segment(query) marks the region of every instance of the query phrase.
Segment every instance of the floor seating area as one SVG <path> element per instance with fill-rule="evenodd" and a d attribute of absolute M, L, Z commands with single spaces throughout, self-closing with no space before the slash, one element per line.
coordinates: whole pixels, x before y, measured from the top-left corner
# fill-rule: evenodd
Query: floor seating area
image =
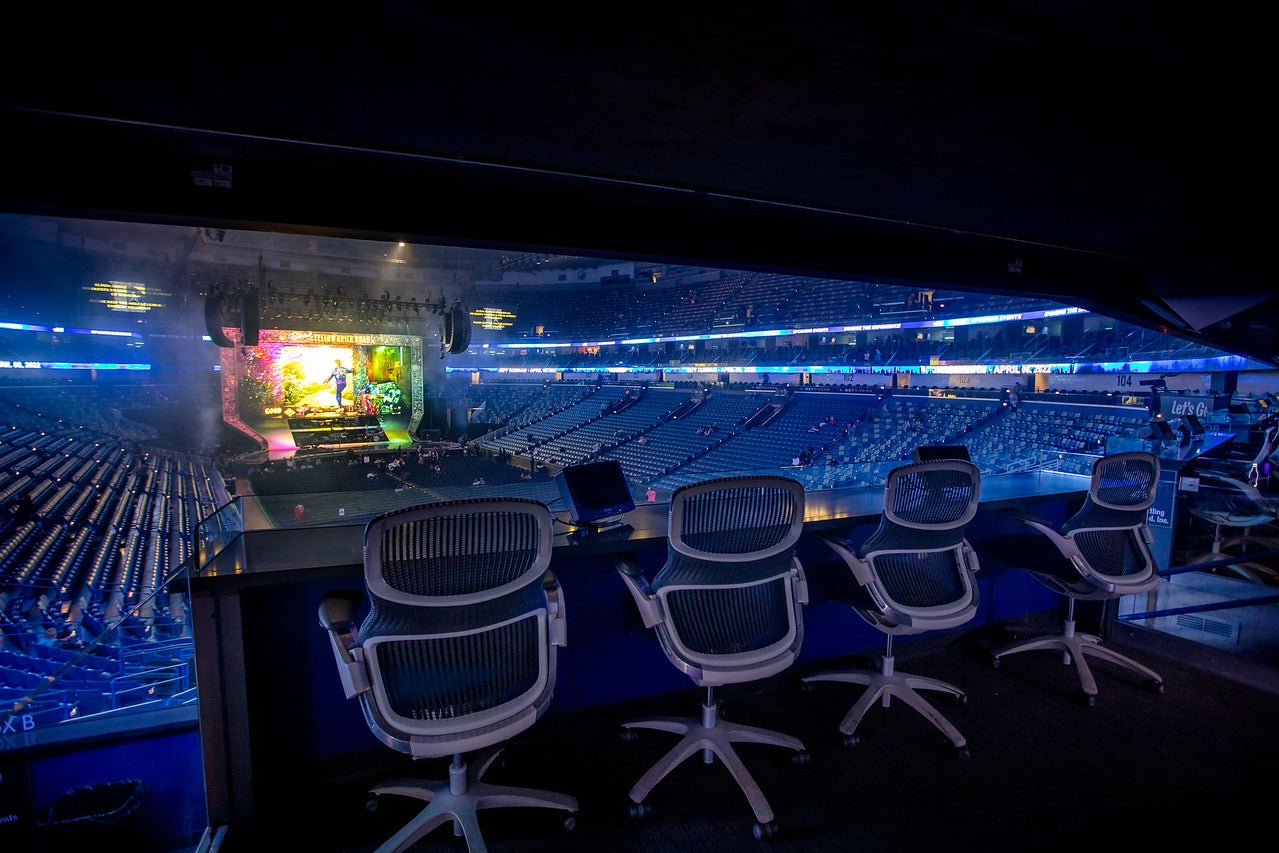
<path fill-rule="evenodd" d="M 158 704 L 180 704 L 192 700 L 191 643 L 182 588 L 168 586 L 175 572 L 193 553 L 196 524 L 231 498 L 221 473 L 208 457 L 139 444 L 132 439 L 155 435 L 139 426 L 114 435 L 10 404 L 4 411 L 11 421 L 0 429 L 0 502 L 8 511 L 0 516 L 0 668 L 6 697 L 31 698 L 35 712 L 53 720 L 133 711 Z M 91 405 L 68 395 L 69 412 Z M 117 423 L 97 418 L 99 428 Z"/>

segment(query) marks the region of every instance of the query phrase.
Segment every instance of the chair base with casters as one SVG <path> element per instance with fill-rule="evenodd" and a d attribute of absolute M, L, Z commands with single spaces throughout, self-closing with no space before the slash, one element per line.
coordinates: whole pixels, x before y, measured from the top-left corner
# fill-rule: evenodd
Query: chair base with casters
<path fill-rule="evenodd" d="M 1103 645 L 1099 636 L 1077 633 L 1075 618 L 1075 601 L 1109 602 L 1131 595 L 1151 593 L 1161 583 L 1158 568 L 1151 546 L 1155 538 L 1148 525 L 1148 508 L 1153 504 L 1161 470 L 1159 458 L 1148 451 L 1129 451 L 1102 456 L 1094 460 L 1088 494 L 1082 506 L 1059 527 L 1014 508 L 1006 511 L 1025 522 L 1045 551 L 1039 554 L 1029 543 L 1012 550 L 1011 542 L 1020 542 L 1021 536 L 1005 537 L 1011 559 L 1028 566 L 1028 573 L 1039 583 L 1068 601 L 1061 633 L 1015 641 L 993 652 L 992 663 L 998 667 L 1002 658 L 1024 651 L 1042 649 L 1060 651 L 1065 666 L 1074 663 L 1083 695 L 1090 706 L 1095 704 L 1098 685 L 1088 661 L 1089 657 L 1108 662 L 1140 676 L 1158 693 L 1163 693 L 1163 679 L 1152 669 Z"/>
<path fill-rule="evenodd" d="M 771 839 L 779 833 L 773 809 L 737 752 L 737 743 L 769 744 L 793 750 L 795 764 L 807 763 L 808 755 L 801 740 L 783 733 L 722 720 L 720 690 L 730 685 L 757 684 L 788 669 L 798 656 L 803 640 L 802 608 L 808 601 L 807 582 L 795 550 L 804 521 L 804 488 L 797 480 L 778 476 L 730 476 L 682 486 L 672 494 L 665 563 L 650 580 L 637 566 L 623 561 L 615 566 L 635 603 L 645 629 L 653 629 L 661 649 L 671 663 L 706 691 L 700 718 L 660 716 L 624 722 L 623 739 L 635 738 L 637 729 L 652 729 L 677 735 L 679 739 L 630 789 L 631 816 L 642 817 L 650 811 L 645 798 L 676 768 L 699 753 L 707 765 L 719 759 L 747 799 L 756 820 L 753 830 L 756 839 Z"/>
<path fill-rule="evenodd" d="M 1200 496 L 1209 495 L 1202 504 L 1190 506 L 1192 516 L 1214 526 L 1210 552 L 1194 558 L 1193 562 L 1216 560 L 1231 556 L 1239 557 L 1237 561 L 1221 565 L 1219 569 L 1221 573 L 1234 575 L 1253 582 L 1268 585 L 1279 585 L 1279 572 L 1262 562 L 1249 560 L 1248 553 L 1279 549 L 1279 538 L 1272 534 L 1277 517 L 1273 507 L 1252 484 L 1211 472 L 1200 472 Z M 1227 538 L 1227 530 L 1239 532 Z"/>
<path fill-rule="evenodd" d="M 719 701 L 712 688 L 708 688 L 701 718 L 683 717 L 661 717 L 625 722 L 623 737 L 630 740 L 636 737 L 635 729 L 650 729 L 669 732 L 682 736 L 680 740 L 636 782 L 629 792 L 632 817 L 642 817 L 648 815 L 648 806 L 644 801 L 657 784 L 686 760 L 701 752 L 703 763 L 712 764 L 717 757 L 737 783 L 748 800 L 757 822 L 753 831 L 757 839 L 772 838 L 777 832 L 773 811 L 761 789 L 733 747 L 733 743 L 754 743 L 780 746 L 796 751 L 792 759 L 797 765 L 809 762 L 809 755 L 800 739 L 776 731 L 725 721 L 719 716 Z"/>
<path fill-rule="evenodd" d="M 477 821 L 477 811 L 487 808 L 512 807 L 535 807 L 559 809 L 569 812 L 563 823 L 565 830 L 574 829 L 578 804 L 574 797 L 556 792 L 519 787 L 496 785 L 482 781 L 482 777 L 503 750 L 499 745 L 467 758 L 459 754 L 450 763 L 448 780 L 427 780 L 412 778 L 386 780 L 372 787 L 369 792 L 374 798 L 392 795 L 424 800 L 427 804 L 417 815 L 377 849 L 377 853 L 391 853 L 405 850 L 448 820 L 452 822 L 455 836 L 465 838 L 470 853 L 484 853 L 486 846 Z"/>
<path fill-rule="evenodd" d="M 1076 597 L 1068 597 L 1067 612 L 1060 634 L 1041 636 L 1015 641 L 992 652 L 992 665 L 999 668 L 1002 658 L 1025 651 L 1040 650 L 1055 650 L 1061 652 L 1063 665 L 1075 664 L 1083 695 L 1089 707 L 1095 705 L 1099 687 L 1088 660 L 1089 656 L 1105 661 L 1143 676 L 1147 684 L 1157 693 L 1164 693 L 1164 682 L 1160 675 L 1145 665 L 1102 644 L 1101 638 L 1096 635 L 1077 632 L 1074 613 Z M 1040 581 L 1051 587 L 1060 585 L 1067 582 L 1052 576 L 1038 575 Z"/>
<path fill-rule="evenodd" d="M 968 697 L 960 688 L 939 679 L 896 671 L 893 637 L 956 628 L 969 622 L 977 613 L 978 591 L 973 579 L 980 566 L 975 552 L 964 538 L 964 527 L 976 513 L 981 472 L 967 460 L 940 458 L 899 467 L 891 471 L 885 489 L 885 502 L 878 529 L 858 547 L 842 537 L 828 537 L 823 540 L 844 562 L 856 582 L 849 603 L 856 615 L 886 635 L 879 670 L 825 671 L 803 677 L 806 689 L 816 681 L 835 681 L 866 686 L 839 725 L 846 746 L 857 744 L 856 730 L 869 710 L 877 703 L 888 709 L 894 696 L 921 715 L 946 737 L 961 760 L 970 757 L 965 737 L 921 692 L 946 693 L 964 705 Z"/>
<path fill-rule="evenodd" d="M 938 679 L 896 671 L 890 634 L 879 670 L 830 671 L 816 673 L 802 678 L 806 686 L 821 680 L 863 685 L 867 688 L 846 714 L 839 726 L 846 746 L 856 745 L 860 740 L 855 733 L 864 716 L 878 701 L 883 708 L 890 708 L 892 698 L 897 697 L 934 725 L 952 744 L 960 758 L 966 759 L 970 757 L 965 738 L 953 724 L 919 692 L 925 690 L 948 694 L 961 704 L 967 704 L 967 694 L 959 688 Z"/>

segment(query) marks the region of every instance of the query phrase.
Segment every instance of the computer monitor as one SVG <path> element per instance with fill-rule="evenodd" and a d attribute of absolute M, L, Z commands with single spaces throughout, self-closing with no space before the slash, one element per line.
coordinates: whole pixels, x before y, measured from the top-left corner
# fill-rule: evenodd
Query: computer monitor
<path fill-rule="evenodd" d="M 916 447 L 912 452 L 912 460 L 916 462 L 944 459 L 956 459 L 966 461 L 972 461 L 968 448 L 962 445 L 936 445 Z"/>
<path fill-rule="evenodd" d="M 1188 413 L 1181 416 L 1182 422 L 1189 428 L 1191 435 L 1196 437 L 1204 435 L 1206 431 L 1205 428 L 1196 415 Z"/>
<path fill-rule="evenodd" d="M 623 514 L 635 508 L 635 503 L 623 470 L 617 460 L 603 460 L 596 462 L 568 466 L 557 472 L 554 477 L 562 500 L 569 509 L 574 523 L 598 529 L 620 523 Z"/>

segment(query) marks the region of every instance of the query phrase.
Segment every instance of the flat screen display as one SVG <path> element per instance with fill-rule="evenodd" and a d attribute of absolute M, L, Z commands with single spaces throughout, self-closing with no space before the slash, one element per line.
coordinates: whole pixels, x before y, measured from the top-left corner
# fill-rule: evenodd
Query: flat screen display
<path fill-rule="evenodd" d="M 912 452 L 913 462 L 928 461 L 943 459 L 957 459 L 965 461 L 972 461 L 968 448 L 964 445 L 934 445 L 916 447 Z"/>
<path fill-rule="evenodd" d="M 597 462 L 580 464 L 563 468 L 554 477 L 562 499 L 569 508 L 575 522 L 589 524 L 615 518 L 635 508 L 635 503 L 623 470 L 617 460 L 604 460 Z"/>

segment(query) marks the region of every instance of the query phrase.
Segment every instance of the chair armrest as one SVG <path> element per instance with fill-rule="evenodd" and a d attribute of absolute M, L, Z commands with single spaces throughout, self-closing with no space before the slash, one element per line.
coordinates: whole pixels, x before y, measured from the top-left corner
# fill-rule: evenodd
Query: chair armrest
<path fill-rule="evenodd" d="M 1057 531 L 1053 526 L 1030 513 L 1016 509 L 1006 509 L 1002 511 L 1026 524 L 1049 539 L 1067 559 L 1073 559 L 1071 555 L 1079 555 L 1078 549 L 1068 538 Z"/>
<path fill-rule="evenodd" d="M 548 570 L 543 578 L 543 588 L 547 595 L 548 631 L 550 641 L 554 646 L 563 647 L 567 645 L 567 625 L 565 604 L 560 584 L 553 572 Z"/>
<path fill-rule="evenodd" d="M 369 689 L 370 685 L 364 661 L 363 649 L 356 644 L 354 614 L 356 607 L 362 598 L 362 593 L 355 590 L 341 590 L 326 594 L 319 607 L 320 624 L 328 631 L 331 645 L 346 698 L 354 698 Z"/>
<path fill-rule="evenodd" d="M 1099 590 L 1108 594 L 1114 594 L 1118 588 L 1114 582 L 1106 580 L 1093 571 L 1075 543 L 1073 538 L 1058 536 L 1061 541 L 1057 545 L 1062 554 L 1068 561 L 1080 577 L 1085 579 Z M 1143 527 L 1143 537 L 1150 533 Z"/>
<path fill-rule="evenodd" d="M 364 596 L 360 590 L 348 589 L 331 592 L 324 597 L 320 605 L 318 613 L 321 626 L 330 631 L 335 631 L 339 633 L 350 633 L 353 625 L 355 611 Z"/>
<path fill-rule="evenodd" d="M 635 602 L 645 628 L 652 628 L 662 623 L 665 618 L 664 609 L 659 599 L 653 594 L 648 581 L 637 565 L 624 561 L 617 561 L 615 568 L 625 584 Z"/>
<path fill-rule="evenodd" d="M 975 574 L 980 570 L 980 564 L 978 556 L 976 552 L 966 538 L 962 542 L 962 553 L 964 561 L 968 571 Z"/>
<path fill-rule="evenodd" d="M 793 557 L 793 566 L 796 574 L 795 587 L 795 593 L 796 601 L 801 605 L 807 605 L 809 602 L 809 594 L 807 580 L 802 565 L 797 557 Z"/>
<path fill-rule="evenodd" d="M 860 586 L 866 587 L 873 583 L 873 577 L 868 564 L 858 556 L 844 539 L 833 537 L 823 537 L 823 541 L 846 563 Z"/>
<path fill-rule="evenodd" d="M 1021 521 L 1037 529 L 1053 529 L 1049 524 L 1030 511 L 1014 507 L 1010 507 L 999 510 L 1004 514 Z"/>

